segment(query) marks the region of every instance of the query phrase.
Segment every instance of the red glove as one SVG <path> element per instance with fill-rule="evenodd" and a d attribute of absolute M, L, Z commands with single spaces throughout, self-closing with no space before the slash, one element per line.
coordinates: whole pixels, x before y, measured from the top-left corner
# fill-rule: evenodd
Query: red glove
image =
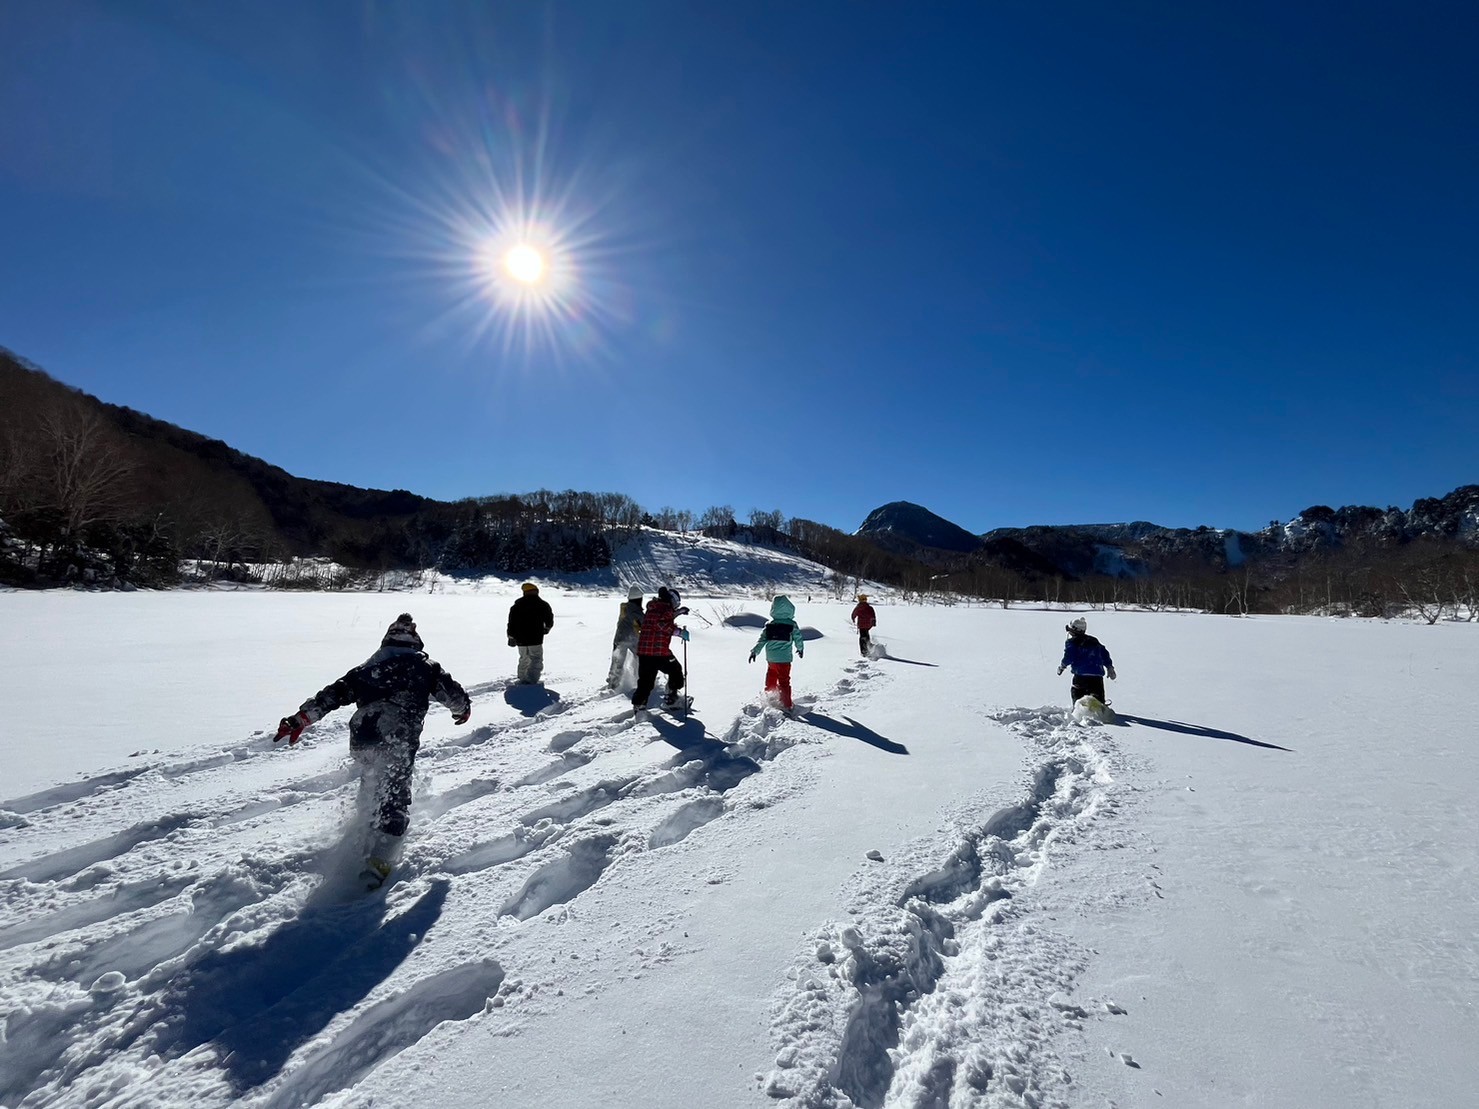
<path fill-rule="evenodd" d="M 275 743 L 287 737 L 290 746 L 298 743 L 302 733 L 312 722 L 304 711 L 300 711 L 290 716 L 282 718 L 273 741 Z"/>
<path fill-rule="evenodd" d="M 470 706 L 461 713 L 453 715 L 453 721 L 454 725 L 463 725 L 470 719 L 471 708 Z"/>

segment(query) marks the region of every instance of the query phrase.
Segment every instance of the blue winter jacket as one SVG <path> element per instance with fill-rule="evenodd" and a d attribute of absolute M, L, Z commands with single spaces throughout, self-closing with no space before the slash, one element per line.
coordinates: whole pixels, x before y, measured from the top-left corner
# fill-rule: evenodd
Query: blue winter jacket
<path fill-rule="evenodd" d="M 774 598 L 771 608 L 771 622 L 765 626 L 755 646 L 750 653 L 753 659 L 764 648 L 767 662 L 788 664 L 792 662 L 793 643 L 797 657 L 804 657 L 804 642 L 799 628 L 794 622 L 795 608 L 786 596 L 780 595 Z"/>
<path fill-rule="evenodd" d="M 1083 676 L 1103 676 L 1108 668 L 1113 668 L 1113 662 L 1107 649 L 1095 637 L 1085 634 L 1070 637 L 1066 642 L 1061 665 L 1070 669 L 1073 674 Z"/>

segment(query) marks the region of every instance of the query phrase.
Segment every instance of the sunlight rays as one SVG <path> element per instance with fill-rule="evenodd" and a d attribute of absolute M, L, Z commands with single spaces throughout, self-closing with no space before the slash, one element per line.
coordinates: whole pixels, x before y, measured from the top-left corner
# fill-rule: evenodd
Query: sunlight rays
<path fill-rule="evenodd" d="M 419 75 L 415 114 L 426 158 L 393 170 L 360 164 L 373 177 L 379 198 L 366 229 L 396 264 L 394 280 L 430 308 L 422 326 L 428 341 L 454 341 L 470 355 L 485 347 L 498 351 L 503 370 L 605 362 L 615 353 L 614 338 L 633 322 L 641 251 L 625 216 L 624 175 L 608 166 L 595 167 L 592 141 L 561 141 L 547 97 L 514 97 L 468 74 Z M 487 62 L 475 68 L 497 71 Z"/>

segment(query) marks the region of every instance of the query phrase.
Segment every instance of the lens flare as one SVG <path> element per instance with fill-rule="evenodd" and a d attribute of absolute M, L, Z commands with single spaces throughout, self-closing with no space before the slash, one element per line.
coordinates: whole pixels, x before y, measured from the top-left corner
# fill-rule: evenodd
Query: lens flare
<path fill-rule="evenodd" d="M 636 329 L 637 274 L 642 271 L 644 235 L 633 226 L 632 180 L 602 164 L 596 172 L 598 144 L 587 141 L 565 150 L 557 139 L 547 105 L 524 111 L 525 100 L 482 88 L 453 97 L 440 83 L 434 96 L 438 126 L 426 160 L 376 175 L 388 201 L 374 216 L 373 234 L 397 256 L 396 280 L 413 284 L 416 303 L 440 299 L 443 308 L 424 322 L 428 341 L 461 340 L 469 356 L 490 345 L 501 348 L 500 371 L 607 362 L 617 355 L 617 336 Z"/>
<path fill-rule="evenodd" d="M 502 259 L 502 269 L 512 279 L 524 285 L 536 285 L 546 276 L 547 268 L 544 255 L 540 250 L 530 244 L 518 244 L 505 252 Z"/>

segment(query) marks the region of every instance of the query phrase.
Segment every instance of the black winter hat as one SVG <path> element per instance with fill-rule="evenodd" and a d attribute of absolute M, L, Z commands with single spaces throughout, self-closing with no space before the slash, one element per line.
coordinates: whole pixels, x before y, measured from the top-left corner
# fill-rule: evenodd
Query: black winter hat
<path fill-rule="evenodd" d="M 390 625 L 382 641 L 381 647 L 405 647 L 420 650 L 425 646 L 416 629 L 415 622 L 410 614 L 404 612 Z"/>

